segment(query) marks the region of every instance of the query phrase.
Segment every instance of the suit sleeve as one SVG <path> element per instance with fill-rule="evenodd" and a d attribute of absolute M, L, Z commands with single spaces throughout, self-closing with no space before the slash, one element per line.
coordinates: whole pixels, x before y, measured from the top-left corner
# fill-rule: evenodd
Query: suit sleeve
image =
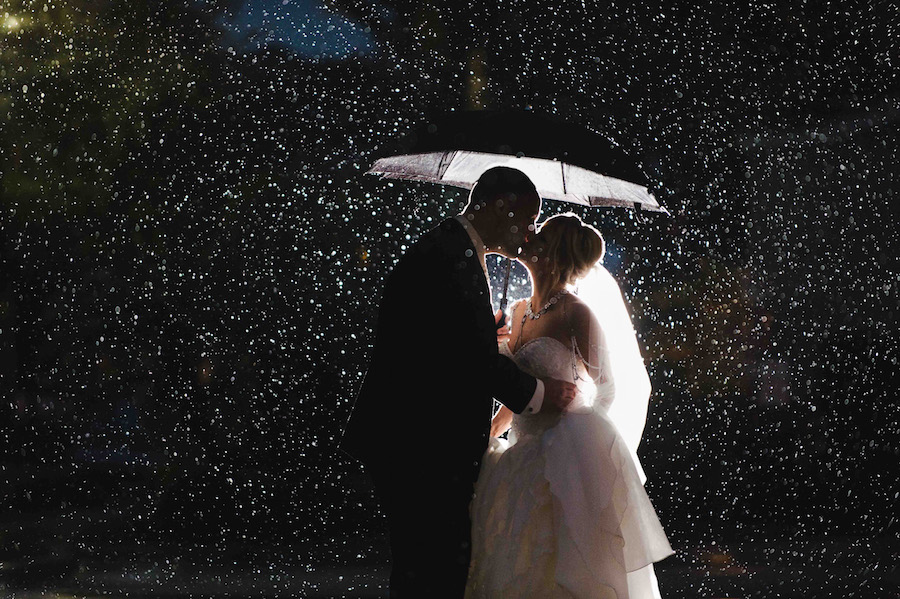
<path fill-rule="evenodd" d="M 498 353 L 495 327 L 488 299 L 478 294 L 484 275 L 476 258 L 465 254 L 465 247 L 447 247 L 429 239 L 408 253 L 395 269 L 387 284 L 378 333 L 385 345 L 393 348 L 392 354 L 410 368 L 403 369 L 424 389 L 434 385 L 463 390 L 455 379 L 465 378 L 517 413 L 521 413 L 534 398 L 537 387 L 536 379 L 519 369 L 513 361 Z M 440 411 L 453 411 L 453 403 L 440 406 Z M 453 401 L 464 399 L 458 396 Z"/>
<path fill-rule="evenodd" d="M 519 369 L 517 365 L 507 356 L 498 353 L 487 359 L 489 365 L 486 379 L 491 383 L 491 395 L 515 413 L 520 414 L 524 412 L 535 396 L 538 384 L 537 379 Z"/>
<path fill-rule="evenodd" d="M 538 384 L 537 379 L 521 370 L 508 356 L 499 353 L 496 334 L 496 328 L 490 306 L 476 306 L 466 320 L 469 330 L 468 334 L 479 341 L 474 345 L 477 351 L 473 357 L 477 360 L 472 366 L 486 386 L 491 395 L 515 413 L 522 413 L 534 398 Z"/>

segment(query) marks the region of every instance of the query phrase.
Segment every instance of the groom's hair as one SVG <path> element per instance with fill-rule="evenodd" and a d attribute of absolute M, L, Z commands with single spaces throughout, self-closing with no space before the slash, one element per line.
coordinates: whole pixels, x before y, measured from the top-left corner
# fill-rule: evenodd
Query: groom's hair
<path fill-rule="evenodd" d="M 468 204 L 465 209 L 468 210 L 475 205 L 485 205 L 497 197 L 506 194 L 514 194 L 517 198 L 537 193 L 535 185 L 527 175 L 521 171 L 513 168 L 502 166 L 498 166 L 488 169 L 482 173 L 470 192 Z"/>

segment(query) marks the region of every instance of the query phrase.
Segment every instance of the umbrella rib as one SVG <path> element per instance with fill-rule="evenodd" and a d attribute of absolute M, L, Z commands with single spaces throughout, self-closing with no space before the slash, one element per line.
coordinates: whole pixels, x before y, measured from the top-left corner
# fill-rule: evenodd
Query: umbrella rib
<path fill-rule="evenodd" d="M 442 180 L 448 169 L 452 160 L 452 159 L 448 157 L 455 155 L 455 151 L 448 151 L 444 152 L 441 158 L 438 169 L 438 180 Z"/>
<path fill-rule="evenodd" d="M 562 187 L 563 195 L 567 194 L 566 185 L 565 166 L 565 162 L 560 161 L 560 165 L 562 181 Z"/>

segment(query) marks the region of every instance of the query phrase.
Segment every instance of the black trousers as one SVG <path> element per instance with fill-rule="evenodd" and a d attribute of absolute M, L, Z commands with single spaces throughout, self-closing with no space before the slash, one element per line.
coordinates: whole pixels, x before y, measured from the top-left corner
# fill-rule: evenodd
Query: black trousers
<path fill-rule="evenodd" d="M 469 506 L 473 493 L 476 470 L 453 471 L 438 467 L 434 464 L 415 466 L 408 463 L 399 462 L 394 466 L 367 467 L 388 522 L 392 562 L 390 582 L 390 599 L 463 599 L 471 554 L 471 525 Z"/>

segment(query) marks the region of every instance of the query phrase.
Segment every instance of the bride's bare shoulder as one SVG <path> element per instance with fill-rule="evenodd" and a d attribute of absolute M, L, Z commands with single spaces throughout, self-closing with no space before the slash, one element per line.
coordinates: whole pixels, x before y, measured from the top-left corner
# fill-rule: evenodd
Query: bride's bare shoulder
<path fill-rule="evenodd" d="M 595 314 L 586 303 L 576 296 L 571 295 L 567 311 L 569 318 L 571 334 L 574 338 L 574 344 L 588 373 L 594 378 L 599 377 L 597 364 L 600 364 L 600 353 L 601 349 L 596 343 L 596 334 L 601 325 Z"/>
<path fill-rule="evenodd" d="M 567 308 L 568 316 L 570 320 L 571 328 L 579 342 L 586 341 L 589 339 L 590 331 L 601 325 L 594 313 L 586 303 L 574 294 L 568 294 Z"/>
<path fill-rule="evenodd" d="M 566 309 L 569 314 L 570 318 L 575 319 L 576 323 L 583 324 L 589 324 L 593 316 L 593 312 L 585 302 L 575 294 L 569 293 L 567 297 Z"/>

